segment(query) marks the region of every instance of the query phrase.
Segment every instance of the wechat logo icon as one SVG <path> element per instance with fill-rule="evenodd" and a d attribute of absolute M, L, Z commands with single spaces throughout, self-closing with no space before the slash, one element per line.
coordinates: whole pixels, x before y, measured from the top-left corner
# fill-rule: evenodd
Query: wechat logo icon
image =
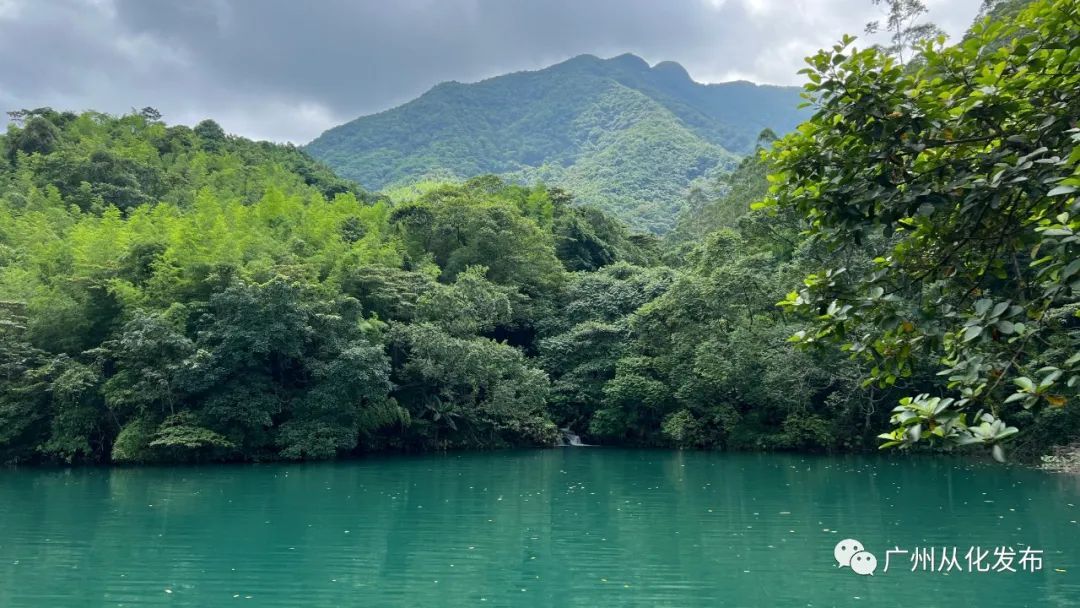
<path fill-rule="evenodd" d="M 849 567 L 855 574 L 872 576 L 877 567 L 876 557 L 865 549 L 861 542 L 853 539 L 840 540 L 834 548 L 834 558 L 840 568 Z"/>

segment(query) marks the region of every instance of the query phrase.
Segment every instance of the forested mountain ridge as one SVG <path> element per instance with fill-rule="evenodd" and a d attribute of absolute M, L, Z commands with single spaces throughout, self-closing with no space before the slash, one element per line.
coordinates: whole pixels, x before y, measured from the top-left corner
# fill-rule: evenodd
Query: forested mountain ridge
<path fill-rule="evenodd" d="M 308 152 L 371 190 L 433 176 L 460 179 L 495 173 L 514 181 L 540 181 L 570 189 L 578 200 L 612 212 L 636 228 L 661 233 L 668 230 L 683 207 L 688 184 L 714 170 L 731 168 L 739 156 L 752 151 L 758 134 L 767 127 L 782 133 L 792 130 L 808 114 L 798 110 L 799 88 L 736 83 L 697 84 L 678 63 L 663 62 L 651 67 L 639 57 L 627 53 L 607 60 L 584 54 L 542 70 L 512 73 L 471 84 L 448 82 L 397 108 L 360 118 L 327 131 L 306 146 Z"/>

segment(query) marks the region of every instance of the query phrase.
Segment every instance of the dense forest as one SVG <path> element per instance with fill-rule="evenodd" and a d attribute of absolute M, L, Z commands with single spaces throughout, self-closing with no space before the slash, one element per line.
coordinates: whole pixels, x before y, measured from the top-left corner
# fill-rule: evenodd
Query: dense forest
<path fill-rule="evenodd" d="M 7 462 L 129 462 L 314 459 L 371 451 L 553 445 L 565 427 L 601 444 L 741 449 L 844 450 L 981 445 L 996 455 L 1036 456 L 1080 437 L 1080 129 L 1080 7 L 1060 0 L 992 14 L 954 47 L 931 35 L 911 45 L 907 63 L 895 48 L 855 49 L 851 38 L 809 59 L 805 94 L 812 117 L 786 137 L 762 130 L 754 151 L 725 172 L 698 180 L 663 237 L 635 231 L 600 208 L 581 204 L 573 190 L 490 175 L 372 195 L 296 148 L 231 137 L 209 119 L 192 128 L 166 125 L 152 107 L 122 116 L 38 109 L 16 112 L 0 147 L 0 460 Z"/>

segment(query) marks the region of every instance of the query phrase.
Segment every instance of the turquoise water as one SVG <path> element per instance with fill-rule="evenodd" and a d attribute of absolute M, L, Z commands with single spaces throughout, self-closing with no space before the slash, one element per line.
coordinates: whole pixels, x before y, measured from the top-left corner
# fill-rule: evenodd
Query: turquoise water
<path fill-rule="evenodd" d="M 811 606 L 1080 606 L 1080 478 L 948 459 L 902 459 L 566 448 L 554 450 L 379 458 L 328 464 L 149 468 L 0 470 L 0 606 Z M 885 548 L 931 547 L 958 547 L 959 562 L 970 546 L 1042 549 L 1043 570 L 985 573 L 912 571 L 909 556 L 894 557 L 884 573 Z M 879 570 L 871 577 L 836 567 L 832 548 L 845 537 L 855 538 L 877 557 Z"/>

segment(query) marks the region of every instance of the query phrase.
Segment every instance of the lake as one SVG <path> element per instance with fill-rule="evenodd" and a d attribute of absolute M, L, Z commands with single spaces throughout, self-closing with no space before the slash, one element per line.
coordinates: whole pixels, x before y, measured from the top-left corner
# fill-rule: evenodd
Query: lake
<path fill-rule="evenodd" d="M 0 607 L 110 606 L 896 606 L 1080 606 L 1080 478 L 949 458 L 843 457 L 577 448 L 374 458 L 333 463 L 150 468 L 0 469 Z M 845 538 L 857 539 L 878 561 L 873 576 L 837 566 L 833 549 Z M 985 572 L 969 572 L 964 555 L 973 547 L 986 549 Z M 997 546 L 1014 550 L 1013 573 L 994 563 Z M 956 548 L 959 567 L 937 569 L 942 550 L 948 555 Z M 927 565 L 918 549 L 935 547 L 935 564 Z M 905 552 L 891 554 L 888 572 L 884 572 L 887 548 Z"/>

